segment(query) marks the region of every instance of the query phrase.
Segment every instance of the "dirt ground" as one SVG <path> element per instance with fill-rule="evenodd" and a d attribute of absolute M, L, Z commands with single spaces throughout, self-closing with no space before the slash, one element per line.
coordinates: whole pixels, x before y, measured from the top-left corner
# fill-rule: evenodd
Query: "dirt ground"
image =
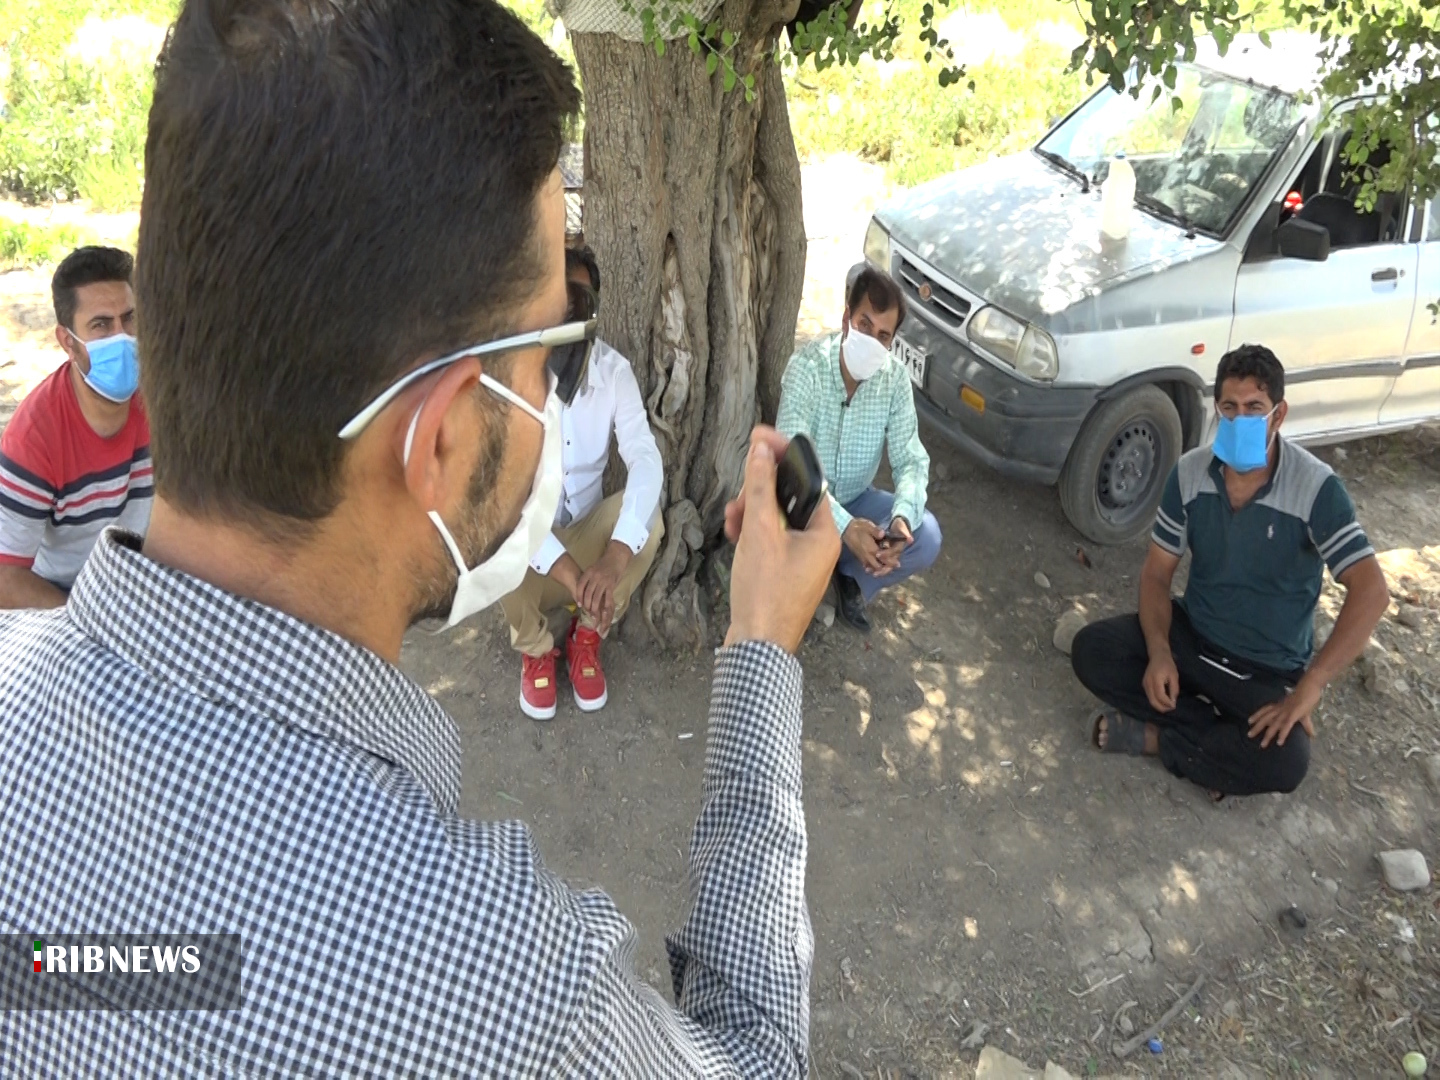
<path fill-rule="evenodd" d="M 1089 749 L 1081 723 L 1091 703 L 1051 640 L 1057 618 L 1074 607 L 1092 619 L 1133 609 L 1144 542 L 1103 550 L 1084 543 L 1064 520 L 1053 491 L 1005 480 L 932 439 L 931 507 L 945 532 L 944 550 L 932 571 L 880 596 L 868 641 L 841 627 L 813 628 L 801 655 L 806 671 L 806 807 L 810 840 L 808 898 L 817 944 L 811 992 L 814 1074 L 827 1077 L 972 1077 L 982 1041 L 1040 1066 L 1049 1058 L 1079 1076 L 1398 1076 L 1400 1055 L 1417 1048 L 1440 1060 L 1440 925 L 1434 894 L 1392 895 L 1380 883 L 1375 853 L 1400 846 L 1438 854 L 1430 840 L 1440 809 L 1440 714 L 1440 430 L 1429 429 L 1322 452 L 1348 484 L 1398 601 L 1380 627 L 1369 688 L 1356 667 L 1330 688 L 1318 713 L 1312 772 L 1295 796 L 1231 800 L 1219 807 L 1151 761 L 1104 757 Z M 698 803 L 711 657 L 665 655 L 629 627 L 604 652 L 612 699 L 604 713 L 584 717 L 564 700 L 553 723 L 526 721 L 516 706 L 519 670 L 497 612 L 442 636 L 410 635 L 402 663 L 457 719 L 465 754 L 463 814 L 526 820 L 549 864 L 576 884 L 602 884 L 640 929 L 639 972 L 668 989 L 663 940 L 683 911 L 685 850 Z M 812 269 L 800 329 L 809 335 L 836 323 L 840 282 L 883 184 L 859 162 L 806 167 Z M 46 343 L 46 274 L 0 275 L 0 421 L 59 354 Z M 1152 1023 L 1202 974 L 1205 989 L 1163 1032 L 1163 1053 L 1114 1057 L 1111 1045 Z M 1322 600 L 1322 634 L 1343 597 L 1332 585 Z M 1303 930 L 1278 919 L 1292 904 L 1306 915 Z"/>

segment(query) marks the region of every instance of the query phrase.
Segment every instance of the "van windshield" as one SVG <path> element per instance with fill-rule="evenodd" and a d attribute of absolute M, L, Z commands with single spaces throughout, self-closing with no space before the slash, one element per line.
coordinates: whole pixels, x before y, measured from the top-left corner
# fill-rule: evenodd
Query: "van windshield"
<path fill-rule="evenodd" d="M 1301 116 L 1298 100 L 1279 91 L 1244 83 L 1189 65 L 1179 65 L 1175 92 L 1179 108 L 1165 91 L 1155 100 L 1143 89 L 1139 99 L 1106 87 L 1095 95 L 1041 142 L 1036 151 L 1055 167 L 1102 183 L 1115 153 L 1123 151 L 1136 172 L 1136 204 L 1153 215 L 1212 236 L 1224 235 L 1277 154 L 1287 145 Z"/>

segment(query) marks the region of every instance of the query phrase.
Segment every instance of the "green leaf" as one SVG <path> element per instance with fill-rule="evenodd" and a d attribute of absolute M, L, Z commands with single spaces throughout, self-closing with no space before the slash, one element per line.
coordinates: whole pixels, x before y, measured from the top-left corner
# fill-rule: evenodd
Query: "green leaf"
<path fill-rule="evenodd" d="M 707 76 L 713 76 L 719 64 L 719 55 L 714 52 L 709 52 L 706 58 L 706 68 Z"/>
<path fill-rule="evenodd" d="M 733 90 L 736 82 L 736 72 L 732 65 L 726 62 L 722 78 L 722 82 L 723 90 L 727 93 Z"/>

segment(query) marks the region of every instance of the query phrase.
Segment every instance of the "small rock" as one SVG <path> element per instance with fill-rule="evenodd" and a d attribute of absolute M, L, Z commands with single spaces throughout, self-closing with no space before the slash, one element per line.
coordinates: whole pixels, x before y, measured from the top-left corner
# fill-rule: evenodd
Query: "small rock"
<path fill-rule="evenodd" d="M 1421 853 L 1412 849 L 1403 849 L 1384 852 L 1378 855 L 1384 879 L 1387 885 L 1394 890 L 1402 892 L 1414 891 L 1428 887 L 1431 879 L 1426 861 Z"/>
<path fill-rule="evenodd" d="M 1397 939 L 1404 943 L 1414 942 L 1416 938 L 1414 927 L 1410 920 L 1394 913 L 1386 913 L 1388 919 L 1395 928 Z"/>
<path fill-rule="evenodd" d="M 1348 456 L 1348 452 L 1342 447 L 1335 447 L 1332 452 L 1335 460 L 1339 462 L 1343 462 L 1347 460 Z"/>
<path fill-rule="evenodd" d="M 982 956 L 982 963 L 987 964 L 993 964 L 996 960 L 996 956 L 993 950 L 987 950 Z"/>
<path fill-rule="evenodd" d="M 1413 954 L 1410 948 L 1406 945 L 1402 945 L 1396 949 L 1395 955 L 1398 961 L 1407 966 L 1413 966 L 1414 962 Z"/>
<path fill-rule="evenodd" d="M 1367 656 L 1361 663 L 1361 673 L 1365 687 L 1372 693 L 1384 695 L 1393 692 L 1397 677 L 1391 664 L 1388 659 Z"/>
<path fill-rule="evenodd" d="M 1337 896 L 1339 891 L 1339 883 L 1335 880 L 1331 878 L 1322 877 L 1316 879 L 1317 884 L 1331 897 Z"/>
<path fill-rule="evenodd" d="M 1234 998 L 1229 998 L 1223 1005 L 1221 1010 L 1224 1016 L 1232 1018 L 1236 1018 L 1240 1015 L 1241 1007 L 1240 1002 Z"/>
<path fill-rule="evenodd" d="M 984 1045 L 985 1036 L 989 1029 L 989 1025 L 979 1021 L 975 1021 L 964 1038 L 960 1041 L 960 1049 L 965 1050 L 976 1049 Z"/>
<path fill-rule="evenodd" d="M 1070 655 L 1073 642 L 1078 632 L 1086 626 L 1088 622 L 1086 617 L 1082 612 L 1072 609 L 1061 616 L 1057 623 L 1052 640 L 1056 649 L 1066 655 Z"/>
<path fill-rule="evenodd" d="M 951 477 L 951 470 L 949 464 L 943 461 L 936 461 L 934 465 L 935 474 L 938 480 L 943 481 L 948 481 Z"/>
<path fill-rule="evenodd" d="M 1428 621 L 1428 614 L 1424 609 L 1407 604 L 1401 604 L 1396 620 L 1403 626 L 1416 630 L 1424 628 Z"/>
<path fill-rule="evenodd" d="M 1308 919 L 1303 910 L 1297 906 L 1292 905 L 1280 911 L 1279 920 L 1282 925 L 1297 930 L 1302 930 L 1308 925 Z"/>
<path fill-rule="evenodd" d="M 1391 692 L 1396 696 L 1407 696 L 1410 692 L 1410 687 L 1405 679 L 1396 677 L 1391 684 Z"/>
<path fill-rule="evenodd" d="M 1440 754 L 1433 754 L 1423 757 L 1421 763 L 1430 787 L 1440 794 Z"/>
<path fill-rule="evenodd" d="M 1134 1032 L 1134 1024 L 1128 1015 L 1122 1015 L 1119 1020 L 1118 1026 L 1121 1036 L 1127 1038 L 1133 1036 Z"/>
<path fill-rule="evenodd" d="M 822 603 L 817 606 L 814 616 L 814 621 L 826 629 L 830 629 L 834 623 L 836 615 L 836 611 L 834 606 L 828 603 Z"/>
<path fill-rule="evenodd" d="M 1050 580 L 1043 572 L 1037 571 L 1034 575 L 1034 581 L 1040 588 L 1048 590 L 1051 586 Z"/>

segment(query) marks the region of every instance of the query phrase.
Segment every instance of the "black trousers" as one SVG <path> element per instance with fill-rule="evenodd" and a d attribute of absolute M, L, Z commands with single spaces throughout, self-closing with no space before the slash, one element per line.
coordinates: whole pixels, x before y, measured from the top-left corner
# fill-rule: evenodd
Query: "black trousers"
<path fill-rule="evenodd" d="M 1248 737 L 1248 719 L 1258 709 L 1284 697 L 1304 672 L 1280 673 L 1229 655 L 1207 643 L 1196 632 L 1178 603 L 1172 609 L 1170 644 L 1180 683 L 1176 707 L 1170 713 L 1159 713 L 1150 706 L 1142 684 L 1149 658 L 1138 615 L 1120 616 L 1088 625 L 1074 638 L 1071 663 L 1079 680 L 1093 695 L 1131 718 L 1156 725 L 1159 730 L 1159 757 L 1170 772 L 1223 794 L 1244 795 L 1293 791 L 1307 774 L 1311 740 L 1299 725 L 1292 728 L 1283 746 L 1260 747 L 1260 739 Z"/>

